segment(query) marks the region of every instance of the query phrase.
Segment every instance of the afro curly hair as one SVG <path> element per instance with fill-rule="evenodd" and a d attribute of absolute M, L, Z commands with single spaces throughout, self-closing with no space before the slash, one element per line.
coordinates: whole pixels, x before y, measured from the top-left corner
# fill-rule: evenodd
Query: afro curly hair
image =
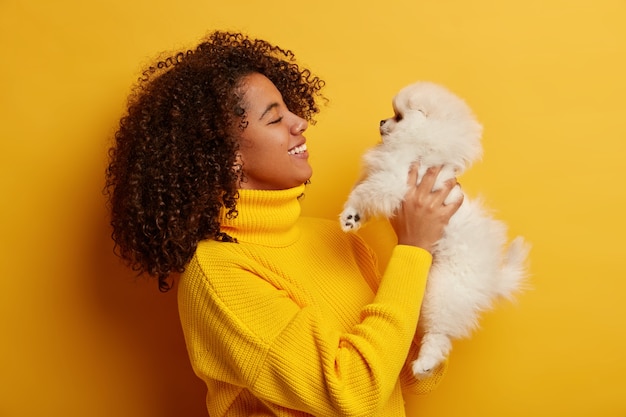
<path fill-rule="evenodd" d="M 275 84 L 289 110 L 310 122 L 319 110 L 317 103 L 324 82 L 297 64 L 293 53 L 262 40 L 252 39 L 243 34 L 217 31 L 210 34 L 193 50 L 179 51 L 159 60 L 145 70 L 129 96 L 126 113 L 120 120 L 109 155 L 104 192 L 108 200 L 115 251 L 133 270 L 156 277 L 161 292 L 171 289 L 170 274 L 182 272 L 192 256 L 200 240 L 207 239 L 230 242 L 235 240 L 220 230 L 220 213 L 223 208 L 229 217 L 237 215 L 238 184 L 242 177 L 236 157 L 238 143 L 232 132 L 233 125 L 245 130 L 245 115 L 238 90 L 243 77 L 252 73 L 261 73 Z"/>

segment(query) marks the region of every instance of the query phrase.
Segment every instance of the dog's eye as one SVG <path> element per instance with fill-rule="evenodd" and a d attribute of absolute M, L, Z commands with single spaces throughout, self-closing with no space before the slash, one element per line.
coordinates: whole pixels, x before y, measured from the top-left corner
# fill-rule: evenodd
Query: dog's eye
<path fill-rule="evenodd" d="M 398 113 L 396 113 L 394 117 L 394 119 L 397 123 L 398 122 L 402 120 L 402 115 Z"/>

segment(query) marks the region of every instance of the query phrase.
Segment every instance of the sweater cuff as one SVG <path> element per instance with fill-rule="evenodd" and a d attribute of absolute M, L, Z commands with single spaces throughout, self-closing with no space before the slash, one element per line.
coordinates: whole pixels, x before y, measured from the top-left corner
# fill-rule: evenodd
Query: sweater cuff
<path fill-rule="evenodd" d="M 395 256 L 407 259 L 408 262 L 412 264 L 414 268 L 420 268 L 426 265 L 429 269 L 433 258 L 431 253 L 424 249 L 419 247 L 407 245 L 396 245 L 393 250 L 391 256 L 392 260 Z"/>

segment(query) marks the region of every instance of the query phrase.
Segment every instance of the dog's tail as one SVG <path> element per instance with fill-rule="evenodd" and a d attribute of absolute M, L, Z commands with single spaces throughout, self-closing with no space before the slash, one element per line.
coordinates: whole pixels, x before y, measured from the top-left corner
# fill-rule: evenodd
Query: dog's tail
<path fill-rule="evenodd" d="M 498 294 L 503 298 L 512 299 L 514 293 L 527 287 L 527 280 L 529 274 L 528 269 L 528 255 L 530 251 L 530 246 L 520 235 L 511 242 L 506 251 L 503 266 L 501 270 L 501 276 L 498 282 L 499 283 Z"/>

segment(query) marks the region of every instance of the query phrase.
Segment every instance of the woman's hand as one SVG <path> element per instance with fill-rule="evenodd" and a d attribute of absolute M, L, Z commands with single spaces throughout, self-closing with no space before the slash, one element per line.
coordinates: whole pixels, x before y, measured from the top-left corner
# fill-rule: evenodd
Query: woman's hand
<path fill-rule="evenodd" d="M 390 221 L 391 225 L 396 233 L 398 240 L 398 244 L 415 246 L 420 247 L 432 253 L 434 246 L 442 237 L 444 228 L 452 216 L 462 204 L 463 199 L 448 205 L 444 205 L 445 199 L 457 183 L 455 179 L 446 181 L 443 188 L 437 191 L 432 191 L 437 176 L 441 170 L 441 167 L 429 169 L 420 183 L 416 185 L 418 177 L 418 166 L 415 162 L 410 169 L 407 181 L 409 188 L 400 207 Z"/>

